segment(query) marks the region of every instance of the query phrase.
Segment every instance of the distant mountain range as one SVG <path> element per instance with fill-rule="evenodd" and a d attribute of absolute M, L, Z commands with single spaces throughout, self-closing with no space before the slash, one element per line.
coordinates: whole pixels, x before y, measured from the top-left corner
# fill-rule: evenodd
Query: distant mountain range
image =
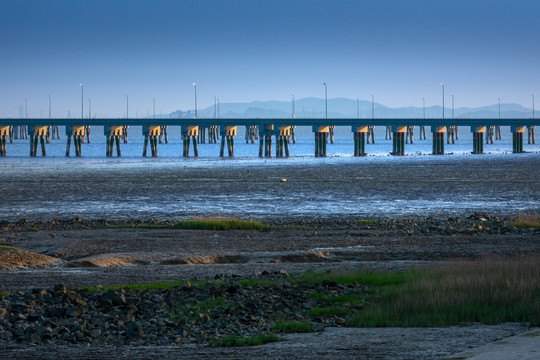
<path fill-rule="evenodd" d="M 219 114 L 221 118 L 290 118 L 292 114 L 292 101 L 254 101 L 247 103 L 219 103 Z M 372 105 L 370 101 L 360 100 L 357 105 L 357 100 L 344 98 L 328 99 L 328 118 L 372 118 Z M 311 97 L 295 100 L 295 117 L 300 118 L 325 118 L 325 99 Z M 420 118 L 424 116 L 422 107 L 406 107 L 390 108 L 378 103 L 374 103 L 374 118 Z M 475 108 L 463 107 L 455 108 L 454 113 L 456 118 L 497 118 L 499 114 L 499 108 L 498 104 Z M 532 118 L 532 109 L 526 108 L 518 104 L 501 104 L 501 118 Z M 431 106 L 425 108 L 425 117 L 430 118 L 442 118 L 442 106 Z M 194 118 L 193 110 L 183 111 L 179 110 L 162 117 L 179 118 Z M 198 109 L 198 118 L 214 118 L 214 106 Z M 452 109 L 445 106 L 445 117 L 452 118 Z"/>

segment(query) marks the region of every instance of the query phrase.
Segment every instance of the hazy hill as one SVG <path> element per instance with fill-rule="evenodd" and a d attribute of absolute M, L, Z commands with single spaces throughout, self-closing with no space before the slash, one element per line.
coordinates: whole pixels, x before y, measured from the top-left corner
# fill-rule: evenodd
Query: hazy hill
<path fill-rule="evenodd" d="M 247 103 L 220 103 L 220 118 L 287 118 L 292 116 L 292 101 L 254 101 Z M 359 118 L 372 118 L 372 101 L 361 100 L 357 103 L 356 99 L 337 98 L 328 99 L 328 118 L 356 118 L 359 114 Z M 297 118 L 325 118 L 325 99 L 311 98 L 296 99 L 295 105 Z M 374 107 L 375 118 L 423 118 L 423 107 L 405 107 L 391 108 L 375 102 Z M 498 104 L 486 106 L 475 108 L 464 107 L 456 108 L 454 112 L 456 118 L 498 118 Z M 530 118 L 533 111 L 518 104 L 501 104 L 501 118 Z M 430 106 L 425 108 L 426 118 L 442 118 L 442 106 Z M 194 118 L 194 111 L 190 109 L 185 111 L 179 110 L 172 113 L 166 117 L 179 118 Z M 214 116 L 214 106 L 198 110 L 198 118 L 210 118 Z M 450 118 L 452 113 L 451 108 L 445 107 L 445 117 Z"/>

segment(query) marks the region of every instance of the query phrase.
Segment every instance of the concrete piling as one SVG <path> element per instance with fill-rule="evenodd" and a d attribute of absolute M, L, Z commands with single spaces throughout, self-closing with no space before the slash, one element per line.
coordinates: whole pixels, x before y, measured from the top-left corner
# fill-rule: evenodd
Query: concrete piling
<path fill-rule="evenodd" d="M 525 131 L 526 126 L 511 126 L 511 129 L 513 141 L 513 153 L 523 153 L 523 135 Z"/>
<path fill-rule="evenodd" d="M 313 126 L 313 131 L 315 134 L 315 157 L 326 157 L 327 155 L 326 148 L 327 150 L 328 135 L 330 130 L 330 126 Z"/>
<path fill-rule="evenodd" d="M 221 142 L 220 153 L 220 157 L 224 157 L 224 153 L 225 143 L 227 146 L 228 157 L 234 157 L 234 138 L 237 134 L 237 126 L 220 126 L 220 133 L 222 138 Z"/>
<path fill-rule="evenodd" d="M 527 127 L 528 131 L 528 144 L 535 144 L 535 126 L 529 126 Z"/>
<path fill-rule="evenodd" d="M 76 157 L 82 157 L 82 144 L 85 134 L 86 130 L 86 126 L 66 126 L 66 135 L 67 139 L 65 156 L 68 157 L 70 156 L 71 141 L 73 137 L 73 141 Z"/>
<path fill-rule="evenodd" d="M 471 132 L 473 132 L 473 154 L 483 154 L 483 135 L 486 131 L 486 126 L 472 126 L 471 128 Z"/>
<path fill-rule="evenodd" d="M 368 132 L 368 126 L 352 126 L 352 130 L 354 139 L 354 156 L 365 156 L 366 133 Z"/>
<path fill-rule="evenodd" d="M 30 157 L 37 157 L 37 152 L 38 142 L 42 143 L 41 144 L 41 148 L 42 156 L 46 156 L 45 139 L 47 132 L 47 126 L 28 126 L 28 132 L 30 140 Z"/>
<path fill-rule="evenodd" d="M 432 154 L 435 155 L 444 155 L 444 135 L 447 130 L 445 126 L 433 126 L 431 129 L 433 135 Z"/>
<path fill-rule="evenodd" d="M 198 157 L 197 139 L 199 136 L 199 126 L 190 125 L 186 126 L 182 126 L 182 132 L 181 130 L 183 141 L 183 157 L 189 157 L 189 151 L 191 142 L 193 137 L 194 155 L 196 157 Z"/>
<path fill-rule="evenodd" d="M 0 157 L 4 157 L 7 156 L 7 151 L 6 146 L 7 140 L 10 135 L 11 127 L 9 126 L 0 126 Z"/>
<path fill-rule="evenodd" d="M 117 156 L 120 157 L 121 155 L 120 138 L 124 138 L 124 131 L 127 126 L 104 126 L 104 133 L 107 137 L 106 146 L 106 157 L 112 157 L 115 143 L 116 143 L 117 152 Z"/>
<path fill-rule="evenodd" d="M 407 126 L 400 126 L 393 125 L 391 126 L 393 133 L 393 148 L 391 154 L 394 155 L 398 155 L 400 156 L 405 154 L 405 137 L 407 130 Z"/>

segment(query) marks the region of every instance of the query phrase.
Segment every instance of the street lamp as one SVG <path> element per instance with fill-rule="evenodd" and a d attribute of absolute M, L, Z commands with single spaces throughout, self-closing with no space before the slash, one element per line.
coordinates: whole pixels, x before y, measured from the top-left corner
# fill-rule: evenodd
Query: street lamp
<path fill-rule="evenodd" d="M 220 101 L 218 97 L 217 100 L 217 118 L 220 118 Z"/>
<path fill-rule="evenodd" d="M 214 99 L 214 119 L 217 118 L 217 100 L 216 95 L 213 95 Z"/>
<path fill-rule="evenodd" d="M 196 83 L 194 81 L 193 85 L 194 87 L 194 91 L 195 107 L 195 119 L 197 119 L 197 92 Z"/>
<path fill-rule="evenodd" d="M 295 97 L 293 93 L 292 98 L 292 117 L 294 120 L 295 116 Z"/>
<path fill-rule="evenodd" d="M 325 118 L 328 118 L 327 105 L 327 84 L 325 83 L 322 84 L 325 86 Z"/>
<path fill-rule="evenodd" d="M 127 94 L 125 95 L 126 99 L 126 118 L 129 118 L 129 99 Z"/>
<path fill-rule="evenodd" d="M 81 119 L 84 119 L 84 108 L 83 110 L 84 105 L 83 94 L 84 92 L 83 85 L 84 84 L 80 83 L 81 93 Z"/>
<path fill-rule="evenodd" d="M 155 98 L 153 98 L 153 117 L 155 120 Z"/>
<path fill-rule="evenodd" d="M 444 101 L 445 100 L 444 97 L 444 83 L 441 83 L 442 89 L 442 117 L 444 120 L 445 116 Z"/>
<path fill-rule="evenodd" d="M 91 119 L 91 99 L 89 98 L 88 97 L 89 109 L 88 108 L 89 113 L 88 118 Z"/>
<path fill-rule="evenodd" d="M 371 95 L 372 101 L 372 119 L 374 119 L 374 97 L 375 96 Z"/>
<path fill-rule="evenodd" d="M 48 95 L 49 101 L 49 120 L 51 117 L 51 97 L 52 96 Z"/>

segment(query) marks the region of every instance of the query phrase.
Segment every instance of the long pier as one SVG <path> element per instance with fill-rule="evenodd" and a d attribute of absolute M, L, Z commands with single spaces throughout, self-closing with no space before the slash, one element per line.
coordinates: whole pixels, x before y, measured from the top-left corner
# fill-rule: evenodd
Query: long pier
<path fill-rule="evenodd" d="M 0 118 L 0 156 L 7 156 L 7 140 L 12 141 L 14 127 L 21 127 L 27 132 L 30 142 L 30 156 L 36 156 L 39 142 L 42 155 L 46 155 L 46 143 L 51 132 L 58 126 L 65 126 L 67 139 L 66 146 L 66 156 L 70 156 L 72 138 L 76 156 L 82 156 L 82 146 L 85 136 L 89 139 L 91 126 L 104 126 L 104 134 L 107 138 L 105 152 L 107 156 L 112 156 L 115 148 L 117 156 L 121 156 L 121 138 L 127 143 L 127 132 L 129 127 L 141 127 L 144 140 L 142 155 L 146 156 L 149 143 L 152 156 L 157 156 L 158 143 L 168 127 L 180 126 L 183 142 L 183 157 L 190 157 L 190 147 L 193 143 L 193 155 L 198 156 L 198 141 L 204 141 L 206 131 L 208 131 L 210 143 L 221 137 L 220 156 L 224 156 L 226 145 L 229 158 L 234 156 L 234 142 L 238 126 L 246 126 L 246 142 L 250 141 L 254 142 L 256 136 L 259 140 L 259 157 L 270 157 L 272 152 L 272 139 L 275 139 L 276 148 L 275 157 L 289 157 L 289 144 L 296 127 L 311 127 L 315 138 L 315 157 L 324 157 L 329 139 L 332 144 L 334 127 L 350 127 L 354 140 L 354 156 L 366 156 L 366 140 L 373 139 L 375 126 L 386 127 L 388 136 L 393 140 L 391 155 L 405 155 L 405 145 L 410 139 L 412 144 L 412 129 L 416 126 L 420 127 L 420 135 L 428 127 L 432 134 L 433 154 L 438 155 L 444 154 L 444 134 L 447 133 L 447 141 L 457 135 L 457 127 L 469 127 L 473 135 L 472 154 L 483 154 L 484 133 L 492 137 L 495 130 L 498 135 L 501 127 L 509 127 L 513 138 L 513 153 L 523 153 L 523 135 L 527 130 L 529 143 L 535 143 L 534 130 L 540 123 L 540 119 L 533 118 L 525 119 L 440 119 L 409 118 L 403 119 L 300 118 L 273 118 L 255 119 L 235 118 L 219 119 L 211 118 L 189 119 L 108 118 L 90 119 L 34 118 Z"/>

